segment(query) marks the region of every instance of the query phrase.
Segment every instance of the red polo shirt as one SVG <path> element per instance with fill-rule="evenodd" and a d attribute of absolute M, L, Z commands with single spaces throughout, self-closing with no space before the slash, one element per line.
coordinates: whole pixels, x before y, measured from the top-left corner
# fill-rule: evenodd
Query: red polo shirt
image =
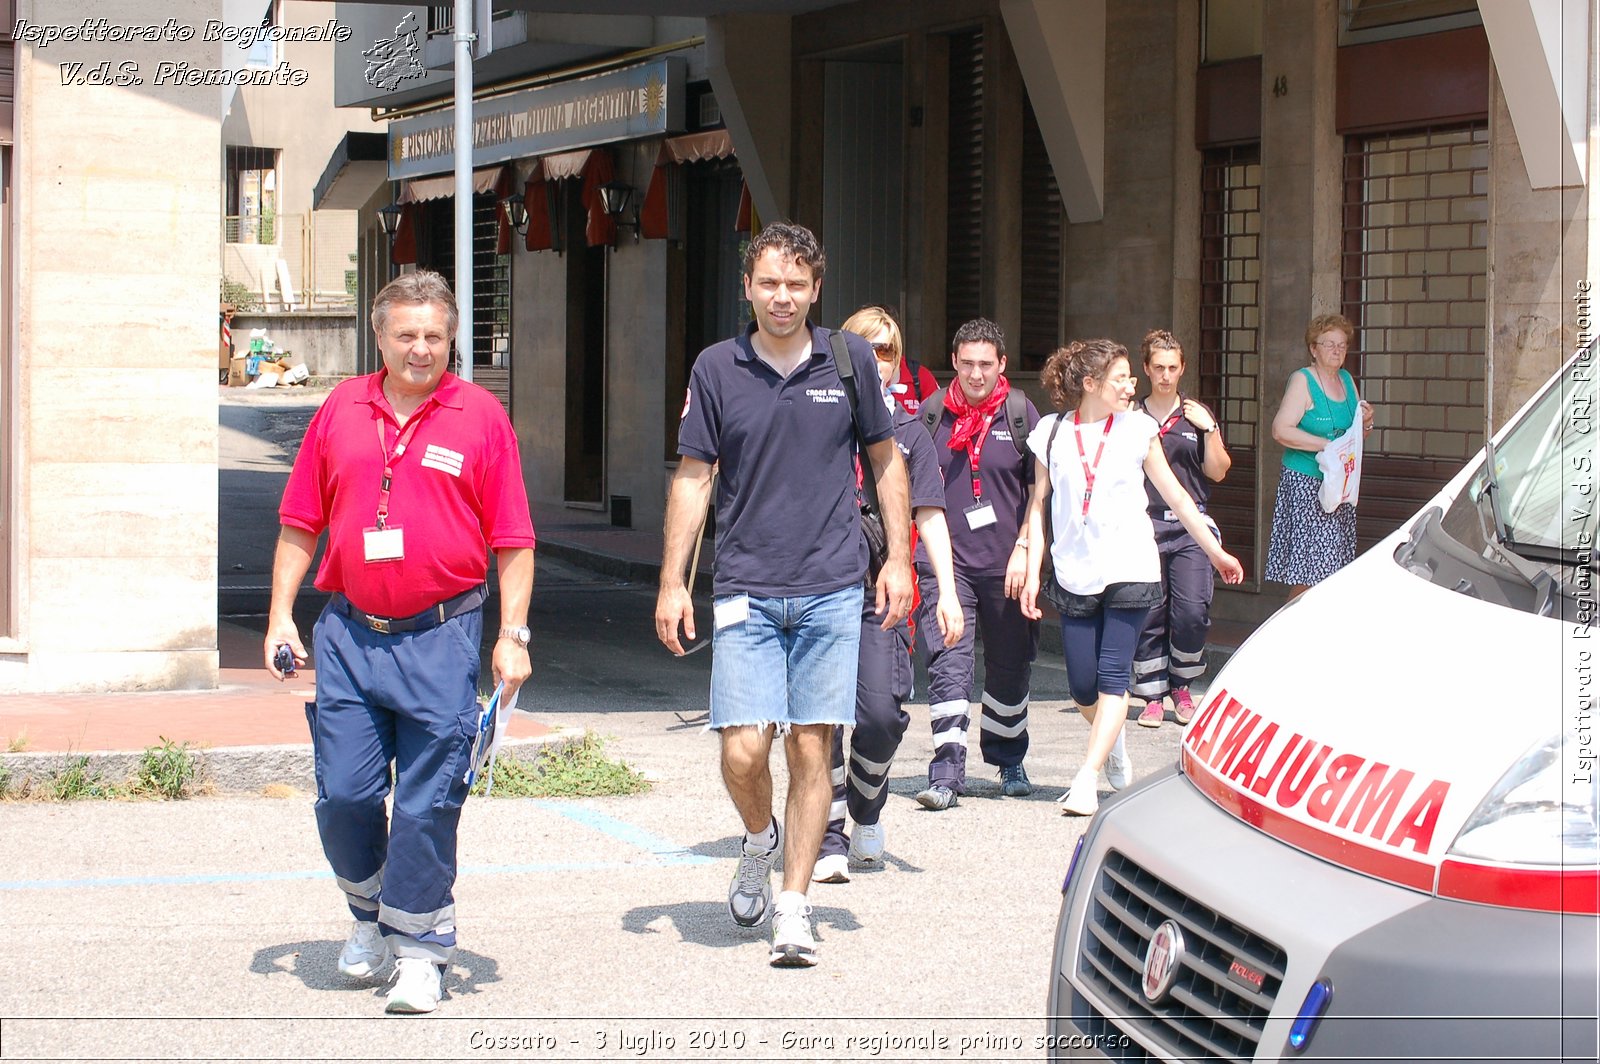
<path fill-rule="evenodd" d="M 407 424 L 418 424 L 403 455 L 393 462 L 387 527 L 403 530 L 404 558 L 390 561 L 366 562 L 364 530 L 374 527 L 386 453 L 394 451 L 401 430 L 381 387 L 386 370 L 338 384 L 312 419 L 278 510 L 283 524 L 318 534 L 327 528 L 330 536 L 314 585 L 321 590 L 342 593 L 362 611 L 385 617 L 408 617 L 486 581 L 488 549 L 533 547 L 535 542 L 516 438 L 504 409 L 490 393 L 447 372 Z"/>

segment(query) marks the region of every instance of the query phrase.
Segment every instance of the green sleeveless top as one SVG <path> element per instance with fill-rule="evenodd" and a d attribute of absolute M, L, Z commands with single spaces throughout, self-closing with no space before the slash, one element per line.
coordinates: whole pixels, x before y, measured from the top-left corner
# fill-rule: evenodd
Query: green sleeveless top
<path fill-rule="evenodd" d="M 1356 389 L 1349 373 L 1341 368 L 1339 374 L 1345 390 L 1345 400 L 1341 403 L 1333 403 L 1326 395 L 1309 367 L 1303 367 L 1298 371 L 1306 376 L 1312 404 L 1295 427 L 1303 431 L 1330 440 L 1338 438 L 1353 424 L 1357 409 Z M 1285 449 L 1282 466 L 1319 480 L 1323 477 L 1314 451 Z"/>

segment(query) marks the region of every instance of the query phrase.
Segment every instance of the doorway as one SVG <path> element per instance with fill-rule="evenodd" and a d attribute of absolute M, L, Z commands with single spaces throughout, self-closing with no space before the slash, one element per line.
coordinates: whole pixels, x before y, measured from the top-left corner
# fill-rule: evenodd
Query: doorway
<path fill-rule="evenodd" d="M 605 389 L 607 281 L 608 247 L 589 247 L 584 237 L 587 218 L 579 181 L 561 182 L 563 232 L 566 264 L 567 330 L 566 340 L 564 500 L 570 504 L 602 506 L 604 498 Z"/>

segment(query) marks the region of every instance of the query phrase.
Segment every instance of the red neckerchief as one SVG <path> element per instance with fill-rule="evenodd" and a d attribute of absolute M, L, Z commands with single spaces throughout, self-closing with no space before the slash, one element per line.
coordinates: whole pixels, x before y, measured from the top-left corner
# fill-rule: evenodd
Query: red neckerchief
<path fill-rule="evenodd" d="M 969 465 L 972 477 L 974 498 L 981 498 L 981 483 L 979 479 L 981 452 L 991 423 L 1010 390 L 1008 380 L 1001 375 L 992 392 L 982 403 L 975 406 L 968 401 L 958 381 L 953 382 L 946 394 L 946 407 L 956 418 L 947 446 L 951 452 L 966 450 L 969 454 Z"/>

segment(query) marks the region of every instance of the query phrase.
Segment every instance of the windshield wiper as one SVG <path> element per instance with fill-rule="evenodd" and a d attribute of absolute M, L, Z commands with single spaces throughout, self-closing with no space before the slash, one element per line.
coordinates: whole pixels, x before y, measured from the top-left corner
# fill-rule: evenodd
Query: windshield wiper
<path fill-rule="evenodd" d="M 1517 544 L 1510 534 L 1499 504 L 1500 488 L 1497 476 L 1494 440 L 1489 436 L 1485 448 L 1485 481 L 1475 500 L 1485 542 L 1513 573 L 1527 583 L 1537 596 L 1534 614 L 1547 617 L 1553 615 L 1558 590 L 1555 580 L 1548 572 L 1531 563 L 1538 560 L 1562 563 L 1561 551 L 1534 545 Z M 1556 556 L 1541 558 L 1541 553 Z"/>

